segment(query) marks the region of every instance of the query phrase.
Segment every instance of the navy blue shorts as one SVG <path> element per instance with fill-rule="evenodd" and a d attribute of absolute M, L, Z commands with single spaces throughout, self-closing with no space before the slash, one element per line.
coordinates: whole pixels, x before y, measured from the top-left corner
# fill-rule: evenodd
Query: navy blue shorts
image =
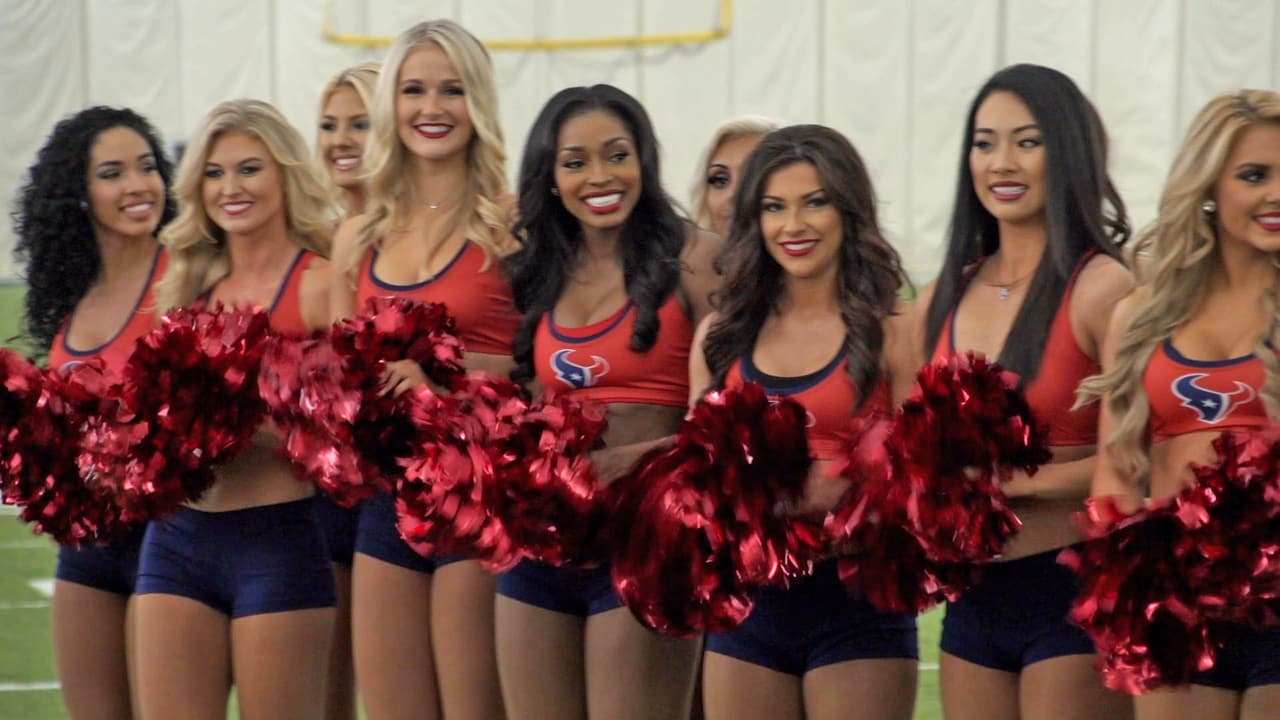
<path fill-rule="evenodd" d="M 916 619 L 913 614 L 880 612 L 860 597 L 853 596 L 839 580 L 835 560 L 828 560 L 817 567 L 813 576 L 800 579 L 787 589 L 767 589 L 756 593 L 754 608 L 743 624 L 730 632 L 708 634 L 706 650 L 798 677 L 820 667 L 853 660 L 898 658 L 919 659 Z"/>
<path fill-rule="evenodd" d="M 1192 675 L 1191 684 L 1221 688 L 1239 692 L 1250 688 L 1267 685 L 1280 684 L 1280 627 L 1257 629 L 1242 625 L 1224 625 L 1219 636 L 1224 644 L 1215 652 L 1215 665 L 1210 670 Z"/>
<path fill-rule="evenodd" d="M 315 497 L 315 510 L 332 562 L 348 565 L 352 564 L 361 505 L 358 504 L 351 508 L 344 508 L 340 506 L 323 493 L 318 493 Z"/>
<path fill-rule="evenodd" d="M 1088 635 L 1068 618 L 1068 614 L 1078 589 L 1078 582 L 1072 571 L 1056 562 L 1060 548 L 1010 561 L 985 564 L 981 581 L 955 602 L 948 604 L 942 627 L 941 650 L 962 660 L 1009 673 L 1017 673 L 1033 663 L 1061 656 L 1095 654 L 1095 647 Z"/>
<path fill-rule="evenodd" d="M 622 602 L 613 587 L 610 567 L 606 565 L 592 569 L 558 568 L 548 564 L 525 559 L 511 570 L 500 575 L 497 586 L 498 594 L 541 608 L 578 617 L 585 617 L 613 610 L 622 606 Z"/>
<path fill-rule="evenodd" d="M 431 574 L 444 565 L 465 560 L 465 555 L 446 555 L 428 558 L 420 555 L 402 539 L 398 529 L 394 497 L 390 494 L 380 493 L 362 503 L 358 521 L 354 551 L 391 564 L 423 574 Z"/>
<path fill-rule="evenodd" d="M 98 590 L 122 596 L 133 595 L 138 568 L 139 554 L 146 526 L 140 525 L 136 530 L 107 544 L 77 546 L 63 545 L 59 547 L 55 577 L 60 580 L 85 586 Z"/>
<path fill-rule="evenodd" d="M 161 593 L 192 598 L 232 618 L 277 612 L 336 606 L 336 598 L 332 567 L 314 511 L 313 498 L 296 501 L 214 513 L 184 507 L 170 517 L 149 523 L 142 548 L 135 594 Z"/>

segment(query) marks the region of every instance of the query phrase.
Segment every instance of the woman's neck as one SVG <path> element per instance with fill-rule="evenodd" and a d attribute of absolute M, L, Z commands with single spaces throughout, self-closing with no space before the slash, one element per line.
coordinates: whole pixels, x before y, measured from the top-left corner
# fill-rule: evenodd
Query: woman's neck
<path fill-rule="evenodd" d="M 827 314 L 831 313 L 840 314 L 841 308 L 838 299 L 837 276 L 834 266 L 829 272 L 810 278 L 798 278 L 787 276 L 784 281 L 779 304 L 779 311 L 801 315 Z"/>
<path fill-rule="evenodd" d="M 100 229 L 96 234 L 96 238 L 100 259 L 100 269 L 95 283 L 102 286 L 109 286 L 123 278 L 129 276 L 139 263 L 152 256 L 156 250 L 156 241 L 151 235 L 135 236 L 125 236 Z"/>
<path fill-rule="evenodd" d="M 468 189 L 469 171 L 465 152 L 461 152 L 448 158 L 437 160 L 427 160 L 414 156 L 408 158 L 410 186 L 409 199 L 411 203 L 408 214 L 411 216 L 416 215 L 418 210 L 425 209 L 438 212 L 452 210 L 458 206 Z"/>
<path fill-rule="evenodd" d="M 266 223 L 252 233 L 244 234 L 228 234 L 226 241 L 230 262 L 230 276 L 254 279 L 263 278 L 273 278 L 278 275 L 280 266 L 290 261 L 297 253 L 299 248 L 289 237 L 282 214 Z"/>
<path fill-rule="evenodd" d="M 347 188 L 343 188 L 343 193 L 347 218 L 354 217 L 364 213 L 366 201 L 366 195 L 363 182 Z"/>
<path fill-rule="evenodd" d="M 1031 275 L 1038 265 L 1047 246 L 1047 232 L 1043 222 L 1018 224 L 1001 222 L 998 229 L 999 235 L 999 247 L 987 261 L 990 266 L 991 278 L 1000 282 L 1016 282 Z"/>
<path fill-rule="evenodd" d="M 1247 297 L 1262 297 L 1276 282 L 1280 268 L 1277 264 L 1280 259 L 1276 254 L 1264 252 L 1244 243 L 1218 241 L 1217 259 L 1219 272 L 1215 274 L 1210 286 L 1212 290 Z"/>

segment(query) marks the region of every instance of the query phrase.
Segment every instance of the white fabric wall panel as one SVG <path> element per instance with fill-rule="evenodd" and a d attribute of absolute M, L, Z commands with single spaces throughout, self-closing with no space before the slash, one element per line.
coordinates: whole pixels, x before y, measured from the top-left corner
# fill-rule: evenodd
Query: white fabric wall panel
<path fill-rule="evenodd" d="M 0 206 L 6 210 L 0 222 L 0 273 L 12 276 L 11 241 L 12 233 L 7 210 L 17 191 L 25 181 L 26 170 L 55 122 L 85 103 L 87 79 L 84 74 L 85 54 L 82 33 L 86 20 L 80 3 L 33 0 L 0 0 L 0 81 L 0 97 L 6 98 L 5 131 L 0 135 Z"/>
<path fill-rule="evenodd" d="M 321 36 L 325 9 L 323 4 L 307 0 L 276 0 L 276 21 L 274 27 L 274 60 L 271 64 L 274 79 L 275 95 L 273 102 L 302 134 L 310 146 L 314 145 L 319 115 L 319 94 L 328 79 L 342 69 L 366 60 L 380 60 L 385 53 L 378 50 L 316 42 L 316 38 Z M 344 32 L 362 32 L 361 25 L 343 27 Z"/>
<path fill-rule="evenodd" d="M 819 22 L 821 1 L 817 0 L 792 0 L 784 4 L 771 0 L 737 0 L 734 4 L 735 10 L 733 31 L 729 38 L 731 58 L 731 114 L 762 114 L 793 122 L 820 122 L 820 98 L 822 34 Z"/>
<path fill-rule="evenodd" d="M 909 144 L 913 116 L 910 109 L 911 39 L 911 13 L 909 3 L 850 3 L 828 5 L 823 24 L 826 59 L 823 70 L 823 122 L 841 131 L 850 138 L 868 166 L 879 199 L 880 222 L 890 233 L 890 241 L 901 247 L 908 216 L 908 179 L 904 162 Z"/>
<path fill-rule="evenodd" d="M 236 98 L 256 98 L 269 101 L 274 99 L 273 64 L 274 25 L 276 21 L 274 4 L 247 0 L 208 2 L 204 0 L 180 0 L 180 48 L 184 138 L 193 133 L 198 123 L 219 101 Z"/>
<path fill-rule="evenodd" d="M 1102 116 L 1110 138 L 1109 170 L 1125 201 L 1135 230 L 1154 220 L 1160 192 L 1175 147 L 1180 140 L 1177 115 L 1170 110 L 1175 107 L 1178 90 L 1178 64 L 1179 0 L 1133 0 L 1126 2 L 1100 2 L 1096 4 L 1095 61 L 1099 69 L 1091 96 Z"/>
<path fill-rule="evenodd" d="M 1243 87 L 1259 88 L 1278 87 L 1271 71 L 1276 44 L 1280 39 L 1273 35 L 1276 24 L 1277 3 L 1273 0 L 1183 0 L 1182 67 L 1180 102 L 1180 129 L 1185 129 L 1198 110 L 1210 99 L 1226 90 Z"/>
<path fill-rule="evenodd" d="M 1003 23 L 1004 56 L 1000 58 L 1000 65 L 1028 62 L 1054 67 L 1070 76 L 1086 94 L 1091 92 L 1094 78 L 1092 73 L 1094 36 L 1093 17 L 1097 5 L 1119 5 L 1125 3 L 1085 2 L 1078 0 L 1017 0 L 1004 4 Z"/>
<path fill-rule="evenodd" d="M 519 153 L 536 116 L 550 93 L 547 77 L 550 59 L 547 53 L 493 52 L 500 116 L 507 152 L 507 170 L 511 191 L 515 193 L 520 160 Z M 464 3 L 458 20 L 481 39 L 513 39 L 534 37 L 543 23 L 540 2 L 506 2 L 502 0 Z"/>
<path fill-rule="evenodd" d="M 86 24 L 86 51 L 88 55 L 88 103 L 131 107 L 145 115 L 162 134 L 169 145 L 190 131 L 183 123 L 181 84 L 181 50 L 178 40 L 180 29 L 178 6 L 174 3 L 134 2 L 127 3 L 93 0 L 88 3 L 88 20 Z"/>
<path fill-rule="evenodd" d="M 642 95 L 662 146 L 662 161 L 665 189 L 684 206 L 689 204 L 691 184 L 703 178 L 702 169 L 696 167 L 698 156 L 717 125 L 730 118 L 730 81 L 732 76 L 728 43 L 719 42 L 691 47 L 646 49 L 641 67 Z M 643 13 L 641 23 L 646 33 L 663 33 L 708 30 L 714 26 L 718 13 L 718 0 L 648 0 L 642 4 Z"/>
<path fill-rule="evenodd" d="M 639 94 L 639 67 L 640 51 L 636 49 L 590 49 L 558 52 L 549 55 L 546 99 L 553 93 L 565 87 L 603 83 L 611 84 L 631 94 Z M 637 35 L 640 31 L 638 2 L 600 2 L 596 0 L 543 0 L 546 9 L 538 37 L 563 38 Z"/>
<path fill-rule="evenodd" d="M 945 247 L 944 235 L 949 218 L 956 179 L 956 164 L 965 141 L 962 134 L 965 115 L 974 94 L 997 64 L 999 2 L 995 0 L 973 0 L 962 4 L 944 0 L 912 0 L 912 14 L 910 98 L 911 132 L 906 159 L 908 220 L 899 247 L 908 270 L 919 280 L 933 276 Z"/>
<path fill-rule="evenodd" d="M 440 17 L 457 18 L 459 3 L 452 0 L 415 0 L 409 3 L 402 0 L 364 0 L 367 26 L 364 31 L 372 35 L 393 37 L 405 29 L 424 20 Z M 356 0 L 341 0 L 345 2 L 351 2 Z M 506 4 L 509 0 L 500 0 Z M 312 0 L 316 4 L 323 3 Z"/>

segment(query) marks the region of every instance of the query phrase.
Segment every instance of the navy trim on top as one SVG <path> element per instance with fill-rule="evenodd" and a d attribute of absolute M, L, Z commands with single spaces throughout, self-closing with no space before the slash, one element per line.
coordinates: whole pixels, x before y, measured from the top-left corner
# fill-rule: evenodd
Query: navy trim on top
<path fill-rule="evenodd" d="M 780 395 L 793 395 L 812 388 L 824 381 L 841 365 L 846 355 L 846 350 L 843 347 L 825 367 L 814 372 L 800 376 L 777 376 L 764 373 L 755 366 L 751 352 L 744 354 L 740 359 L 742 376 L 744 380 L 757 383 L 763 386 L 769 394 Z"/>
<path fill-rule="evenodd" d="M 163 246 L 157 246 L 147 277 L 142 289 L 135 302 L 133 308 L 126 317 L 125 321 L 109 339 L 98 346 L 88 350 L 76 350 L 69 345 L 69 337 L 74 314 L 68 317 L 62 338 L 63 349 L 70 355 L 80 357 L 96 355 L 115 341 L 129 325 L 140 308 L 149 290 L 154 283 L 154 278 L 159 259 L 163 250 Z"/>
<path fill-rule="evenodd" d="M 549 331 L 554 338 L 562 342 L 580 344 L 596 340 L 612 332 L 630 313 L 635 303 L 629 300 L 616 314 L 606 327 L 593 333 L 582 336 L 576 336 L 568 333 L 579 328 L 561 328 L 556 325 L 552 313 L 548 312 L 546 318 Z"/>
<path fill-rule="evenodd" d="M 1163 344 L 1164 349 L 1169 358 L 1175 362 L 1189 367 L 1208 368 L 1215 368 L 1231 366 L 1247 362 L 1254 359 L 1256 355 L 1252 353 L 1242 356 L 1221 360 L 1199 360 L 1187 358 L 1178 351 L 1174 346 L 1171 338 L 1166 338 Z"/>
<path fill-rule="evenodd" d="M 375 267 L 379 251 L 373 247 L 368 273 L 372 282 L 379 287 L 387 290 L 403 292 L 412 291 L 426 286 L 438 280 L 447 274 L 452 267 L 461 259 L 470 244 L 470 240 L 465 239 L 458 251 L 454 256 L 445 266 L 432 276 L 420 282 L 404 285 L 394 284 L 378 278 L 375 272 Z"/>

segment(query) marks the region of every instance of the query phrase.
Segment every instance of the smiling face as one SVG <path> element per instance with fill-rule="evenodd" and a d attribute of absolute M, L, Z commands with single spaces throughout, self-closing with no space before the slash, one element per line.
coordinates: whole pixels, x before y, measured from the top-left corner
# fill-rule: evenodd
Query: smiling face
<path fill-rule="evenodd" d="M 266 145 L 255 136 L 239 131 L 227 131 L 213 141 L 206 159 L 202 184 L 202 196 L 205 211 L 212 222 L 230 234 L 251 234 L 273 221 L 282 219 L 284 211 L 283 174 Z"/>
<path fill-rule="evenodd" d="M 335 186 L 346 189 L 360 186 L 360 162 L 366 136 L 371 126 L 368 112 L 355 89 L 347 84 L 334 89 L 323 108 L 317 140 L 326 168 Z"/>
<path fill-rule="evenodd" d="M 438 161 L 449 159 L 465 153 L 473 135 L 473 131 L 461 76 L 443 49 L 434 43 L 429 43 L 410 52 L 400 67 L 396 83 L 395 115 L 398 137 L 410 153 L 427 160 Z"/>
<path fill-rule="evenodd" d="M 1044 223 L 1046 196 L 1046 155 L 1039 125 L 1026 104 L 1015 94 L 1005 91 L 994 91 L 985 98 L 975 114 L 973 135 L 969 155 L 969 165 L 974 189 L 982 206 L 1002 223 L 1019 224 Z"/>
<path fill-rule="evenodd" d="M 1280 252 L 1280 124 L 1258 124 L 1247 128 L 1237 136 L 1211 193 L 1217 205 L 1215 224 L 1219 243 L 1244 243 L 1261 252 L 1272 253 Z"/>
<path fill-rule="evenodd" d="M 118 126 L 100 132 L 90 148 L 86 182 L 86 187 L 92 220 L 96 230 L 126 237 L 139 237 L 153 235 L 164 211 L 165 188 L 153 150 L 145 138 L 132 129 Z"/>
<path fill-rule="evenodd" d="M 602 110 L 591 110 L 570 118 L 563 123 L 558 134 L 554 180 L 564 207 L 586 228 L 605 230 L 620 228 L 626 221 L 637 204 L 642 188 L 641 168 L 634 138 L 623 122 L 612 113 Z"/>
<path fill-rule="evenodd" d="M 760 142 L 762 135 L 749 134 L 737 136 L 722 142 L 711 157 L 705 170 L 706 193 L 705 198 L 706 207 L 711 220 L 710 230 L 722 237 L 726 237 L 732 224 L 733 208 L 733 196 L 738 184 L 741 169 L 750 153 Z"/>
<path fill-rule="evenodd" d="M 836 274 L 840 248 L 843 238 L 843 223 L 841 214 L 831 200 L 814 165 L 801 160 L 774 171 L 766 180 L 760 202 L 760 230 L 766 250 L 788 275 L 800 279 L 811 279 Z"/>

